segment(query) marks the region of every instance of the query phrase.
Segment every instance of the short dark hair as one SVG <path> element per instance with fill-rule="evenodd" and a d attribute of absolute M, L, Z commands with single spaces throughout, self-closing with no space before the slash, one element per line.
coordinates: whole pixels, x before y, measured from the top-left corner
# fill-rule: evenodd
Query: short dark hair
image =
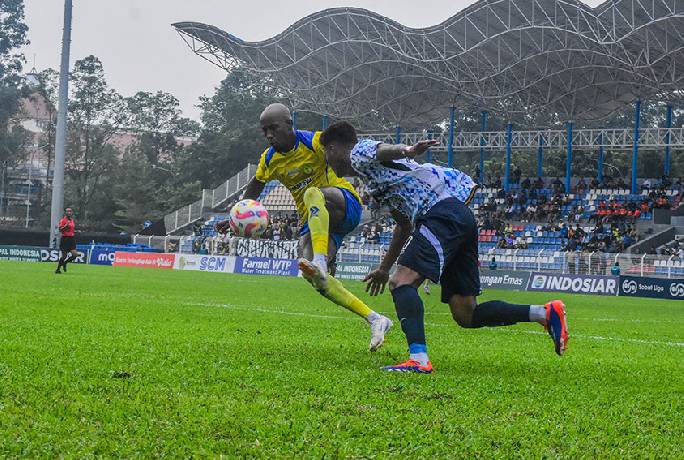
<path fill-rule="evenodd" d="M 356 144 L 358 141 L 357 135 L 354 127 L 349 123 L 345 121 L 341 121 L 332 124 L 328 128 L 324 130 L 320 137 L 320 142 L 323 146 L 327 146 L 334 142 L 345 144 Z"/>

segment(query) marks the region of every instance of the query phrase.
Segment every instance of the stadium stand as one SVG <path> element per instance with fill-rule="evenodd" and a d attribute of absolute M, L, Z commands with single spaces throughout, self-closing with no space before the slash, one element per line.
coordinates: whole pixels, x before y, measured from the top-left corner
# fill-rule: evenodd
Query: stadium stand
<path fill-rule="evenodd" d="M 546 178 L 533 181 L 527 179 L 512 185 L 508 194 L 499 187 L 485 187 L 476 194 L 472 206 L 480 227 L 479 236 L 480 263 L 485 267 L 494 257 L 499 269 L 565 271 L 581 270 L 586 273 L 606 273 L 609 269 L 610 261 L 639 240 L 635 224 L 652 222 L 654 208 L 678 207 L 682 200 L 681 181 L 667 189 L 661 189 L 656 185 L 645 188 L 639 194 L 632 194 L 628 189 L 619 187 L 591 188 L 581 178 L 571 192 L 567 195 L 558 179 Z M 375 208 L 363 185 L 355 183 L 365 202 L 377 213 L 375 220 L 362 226 L 347 238 L 338 255 L 338 262 L 379 263 L 391 239 L 394 222 Z M 298 225 L 295 206 L 289 191 L 280 183 L 274 181 L 267 184 L 259 199 L 268 209 L 273 223 L 263 238 L 274 239 L 296 239 Z M 225 240 L 217 235 L 214 227 L 217 222 L 226 218 L 226 214 L 215 214 L 205 221 L 194 224 L 193 235 L 180 240 L 178 249 L 182 252 L 205 252 L 209 248 L 224 248 Z M 672 276 L 684 274 L 681 252 L 684 248 L 683 240 L 669 243 L 657 250 L 660 255 L 672 255 L 669 261 L 663 258 L 649 262 L 648 270 L 661 275 Z"/>

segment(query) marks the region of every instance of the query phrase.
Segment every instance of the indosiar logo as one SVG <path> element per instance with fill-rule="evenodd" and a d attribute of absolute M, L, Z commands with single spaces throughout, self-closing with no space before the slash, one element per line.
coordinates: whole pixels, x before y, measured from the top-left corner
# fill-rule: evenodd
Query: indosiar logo
<path fill-rule="evenodd" d="M 684 283 L 679 282 L 681 283 L 671 283 L 670 288 L 670 295 L 674 297 L 684 297 Z"/>
<path fill-rule="evenodd" d="M 636 293 L 637 291 L 637 285 L 636 281 L 632 280 L 624 280 L 622 285 L 622 289 L 623 293 L 630 294 Z"/>

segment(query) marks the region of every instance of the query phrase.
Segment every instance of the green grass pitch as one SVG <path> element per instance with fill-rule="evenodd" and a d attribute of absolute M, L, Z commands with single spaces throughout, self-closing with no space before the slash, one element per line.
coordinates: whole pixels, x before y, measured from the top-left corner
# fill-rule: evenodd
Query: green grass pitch
<path fill-rule="evenodd" d="M 452 321 L 437 292 L 425 298 L 428 346 L 436 372 L 430 376 L 382 373 L 377 368 L 404 359 L 406 344 L 397 324 L 378 354 L 368 353 L 368 329 L 363 321 L 320 297 L 302 279 L 258 277 L 195 272 L 70 265 L 68 275 L 54 276 L 52 264 L 0 262 L 0 457 L 235 457 L 288 458 L 296 457 L 413 458 L 515 457 L 600 458 L 684 458 L 684 302 L 566 295 L 571 338 L 567 355 L 556 357 L 550 340 L 536 324 L 474 330 L 461 329 Z M 490 290 L 482 297 L 539 304 L 551 298 L 545 295 Z M 371 306 L 395 319 L 389 294 L 369 302 Z M 347 282 L 353 291 L 367 300 L 360 282 Z"/>

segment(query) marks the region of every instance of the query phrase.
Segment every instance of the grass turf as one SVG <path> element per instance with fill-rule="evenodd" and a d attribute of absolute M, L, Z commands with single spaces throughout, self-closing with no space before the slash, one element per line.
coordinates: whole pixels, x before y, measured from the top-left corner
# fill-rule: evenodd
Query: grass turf
<path fill-rule="evenodd" d="M 52 264 L 0 262 L 0 457 L 168 456 L 289 457 L 683 457 L 684 421 L 684 302 L 566 295 L 571 337 L 569 353 L 560 359 L 539 326 L 531 324 L 475 330 L 459 329 L 436 293 L 425 298 L 428 344 L 436 373 L 429 376 L 378 372 L 378 367 L 404 359 L 406 346 L 398 326 L 389 335 L 385 347 L 375 354 L 367 353 L 368 331 L 363 321 L 318 296 L 303 280 L 194 272 L 71 265 L 67 275 L 54 276 Z M 482 298 L 538 303 L 549 300 L 544 294 L 489 291 Z M 391 299 L 387 293 L 370 305 L 394 318 Z M 365 300 L 361 283 L 346 283 Z"/>

